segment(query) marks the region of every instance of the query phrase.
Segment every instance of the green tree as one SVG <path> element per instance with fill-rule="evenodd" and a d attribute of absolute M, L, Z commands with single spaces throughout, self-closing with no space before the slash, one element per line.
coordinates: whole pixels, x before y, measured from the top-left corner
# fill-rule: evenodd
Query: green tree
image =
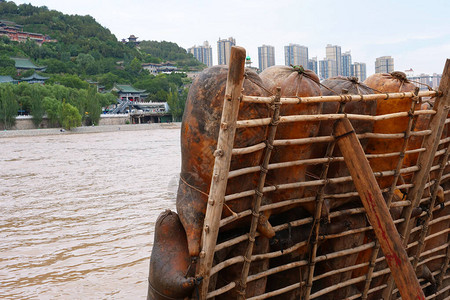
<path fill-rule="evenodd" d="M 100 117 L 102 110 L 99 99 L 100 97 L 98 93 L 96 92 L 95 88 L 90 88 L 88 92 L 87 99 L 85 114 L 86 118 L 86 125 L 98 125 L 99 123 Z"/>
<path fill-rule="evenodd" d="M 42 101 L 42 97 L 40 92 L 38 88 L 34 87 L 33 87 L 34 92 L 31 96 L 31 111 L 33 124 L 38 128 L 39 128 L 41 123 L 42 123 L 43 117 L 45 113 L 45 109 Z M 36 84 L 33 84 L 33 86 L 36 86 Z"/>
<path fill-rule="evenodd" d="M 85 81 L 81 79 L 80 78 L 79 76 L 75 75 L 71 75 L 65 74 L 67 75 L 54 75 L 49 79 L 47 83 L 51 84 L 58 83 L 66 87 L 78 89 L 87 89 L 89 88 L 89 84 Z"/>
<path fill-rule="evenodd" d="M 56 74 L 61 73 L 67 73 L 69 70 L 68 64 L 67 64 L 61 60 L 55 59 L 56 58 L 51 58 L 41 62 L 43 63 L 47 66 L 46 71 L 48 73 Z"/>
<path fill-rule="evenodd" d="M 63 102 L 61 112 L 61 118 L 60 122 L 65 129 L 70 130 L 71 128 L 81 126 L 81 122 L 82 118 L 77 108 L 68 103 Z"/>
<path fill-rule="evenodd" d="M 43 98 L 43 103 L 48 120 L 49 121 L 49 125 L 53 127 L 58 125 L 58 121 L 60 117 L 61 111 L 62 106 L 60 101 L 53 97 L 48 97 L 48 96 Z"/>
<path fill-rule="evenodd" d="M 93 66 L 95 65 L 95 60 L 93 56 L 89 54 L 80 53 L 77 57 L 77 59 L 76 60 L 79 67 L 81 73 L 92 74 L 93 70 Z"/>
<path fill-rule="evenodd" d="M 17 103 L 15 94 L 13 92 L 13 88 L 11 84 L 4 84 L 0 86 L 0 121 L 3 125 L 5 129 L 9 129 L 15 125 L 16 118 L 19 107 L 18 103 Z"/>
<path fill-rule="evenodd" d="M 15 64 L 14 60 L 10 59 L 11 58 L 7 55 L 1 55 L 0 58 L 0 68 L 15 67 Z"/>
<path fill-rule="evenodd" d="M 168 106 L 169 104 L 170 111 L 172 115 L 172 119 L 175 121 L 181 121 L 181 118 L 183 114 L 185 106 L 185 101 L 184 97 L 179 97 L 179 94 L 177 89 L 175 85 L 171 84 L 170 92 L 168 93 L 167 102 Z"/>
<path fill-rule="evenodd" d="M 112 104 L 118 103 L 117 102 L 117 95 L 113 95 L 112 93 L 108 93 L 104 94 L 97 93 L 97 96 L 99 100 L 101 108 L 102 107 L 106 107 Z"/>
<path fill-rule="evenodd" d="M 0 67 L 0 75 L 2 75 L 14 77 L 17 75 L 17 71 L 15 67 Z"/>
<path fill-rule="evenodd" d="M 102 75 L 98 78 L 99 84 L 103 85 L 106 89 L 110 89 L 113 87 L 114 83 L 120 83 L 120 77 L 115 74 L 114 74 L 110 72 L 107 73 Z"/>
<path fill-rule="evenodd" d="M 142 68 L 141 61 L 135 57 L 125 69 L 126 71 L 131 73 L 135 76 L 139 76 L 138 75 Z"/>

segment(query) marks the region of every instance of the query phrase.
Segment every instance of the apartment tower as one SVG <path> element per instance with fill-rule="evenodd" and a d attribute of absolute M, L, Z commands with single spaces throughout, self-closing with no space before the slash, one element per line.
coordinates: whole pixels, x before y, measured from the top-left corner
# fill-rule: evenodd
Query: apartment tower
<path fill-rule="evenodd" d="M 208 41 L 205 41 L 202 46 L 194 46 L 188 49 L 188 53 L 191 53 L 198 60 L 209 67 L 213 66 L 212 53 L 212 48 L 209 44 Z"/>
<path fill-rule="evenodd" d="M 352 70 L 351 75 L 358 78 L 360 82 L 363 82 L 367 77 L 366 68 L 366 64 L 364 63 L 355 62 L 351 67 Z"/>
<path fill-rule="evenodd" d="M 234 38 L 230 37 L 227 39 L 219 39 L 217 43 L 218 59 L 218 64 L 221 65 L 228 65 L 229 63 L 230 55 L 231 51 L 231 47 L 236 45 L 236 41 Z"/>
<path fill-rule="evenodd" d="M 258 48 L 258 49 L 259 70 L 262 71 L 267 68 L 275 65 L 275 49 L 273 46 L 267 45 L 263 45 L 259 47 Z"/>
<path fill-rule="evenodd" d="M 306 46 L 302 46 L 297 44 L 288 44 L 290 45 L 284 47 L 285 55 L 285 65 L 289 66 L 291 65 L 298 66 L 300 65 L 304 67 L 304 68 L 308 68 L 308 49 Z"/>
<path fill-rule="evenodd" d="M 334 64 L 330 63 L 328 65 L 332 68 L 328 70 L 329 77 L 334 77 L 342 74 L 342 61 L 341 48 L 340 46 L 328 44 L 326 47 L 326 59 L 330 61 L 334 61 L 335 63 Z"/>
<path fill-rule="evenodd" d="M 394 71 L 394 59 L 390 56 L 384 56 L 376 58 L 375 65 L 375 73 L 390 73 Z"/>

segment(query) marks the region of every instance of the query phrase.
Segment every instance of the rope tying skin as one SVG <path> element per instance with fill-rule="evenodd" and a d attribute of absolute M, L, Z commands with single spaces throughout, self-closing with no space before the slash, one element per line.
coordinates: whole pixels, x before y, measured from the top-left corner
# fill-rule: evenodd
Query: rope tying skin
<path fill-rule="evenodd" d="M 180 176 L 180 180 L 185 184 L 192 189 L 193 189 L 198 192 L 206 196 L 207 197 L 209 197 L 209 194 L 204 192 L 197 188 L 193 186 L 188 183 L 187 182 L 182 176 Z"/>
<path fill-rule="evenodd" d="M 245 71 L 244 74 L 244 78 L 245 78 L 262 89 L 270 95 L 270 96 L 274 96 L 274 93 L 273 93 L 265 87 L 262 83 L 256 82 L 249 77 L 247 71 Z"/>

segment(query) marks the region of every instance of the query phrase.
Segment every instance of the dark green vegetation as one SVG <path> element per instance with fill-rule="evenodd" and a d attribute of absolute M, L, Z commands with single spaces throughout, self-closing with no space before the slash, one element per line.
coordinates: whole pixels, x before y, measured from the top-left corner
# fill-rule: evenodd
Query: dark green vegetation
<path fill-rule="evenodd" d="M 40 74 L 50 78 L 46 83 L 46 89 L 52 89 L 48 85 L 54 85 L 54 89 L 62 89 L 61 85 L 70 89 L 71 99 L 55 96 L 50 92 L 26 96 L 35 100 L 23 100 L 20 89 L 42 89 L 37 87 L 22 87 L 23 83 L 19 84 L 20 87 L 0 87 L 4 89 L 11 89 L 19 108 L 34 115 L 38 125 L 42 109 L 40 107 L 50 98 L 57 99 L 62 106 L 64 102 L 77 108 L 84 122 L 89 118 L 94 123 L 98 122 L 97 114 L 101 114 L 101 107 L 89 109 L 96 112 L 85 117 L 86 107 L 92 107 L 101 102 L 95 97 L 104 97 L 109 100 L 102 105 L 114 103 L 112 96 L 97 96 L 96 90 L 90 90 L 87 80 L 95 82 L 109 90 L 115 84 L 131 84 L 137 88 L 146 90 L 149 100 L 169 103 L 175 118 L 179 117 L 183 110 L 186 96 L 186 85 L 190 83 L 186 75 L 182 73 L 162 74 L 155 76 L 142 68 L 142 63 L 160 63 L 170 61 L 182 70 L 200 70 L 206 67 L 177 45 L 170 42 L 142 41 L 138 49 L 134 44 L 120 42 L 110 31 L 99 24 L 90 16 L 67 15 L 44 6 L 36 7 L 29 4 L 16 5 L 13 1 L 0 1 L 0 20 L 10 21 L 23 26 L 23 31 L 39 33 L 49 36 L 58 41 L 53 43 L 45 43 L 41 46 L 30 40 L 24 43 L 10 41 L 6 36 L 0 36 L 0 75 L 8 75 L 16 79 L 30 76 L 34 71 L 30 70 L 18 74 L 10 57 L 26 57 L 39 66 L 47 66 L 46 71 Z M 5 121 L 2 111 L 1 123 L 10 128 L 10 121 Z M 1 105 L 12 102 L 2 100 Z M 75 93 L 81 100 L 75 100 Z M 85 94 L 88 98 L 84 99 Z"/>
<path fill-rule="evenodd" d="M 49 85 L 29 84 L 23 83 L 18 85 L 6 84 L 0 84 L 0 122 L 7 128 L 13 127 L 18 110 L 23 111 L 30 112 L 33 117 L 33 121 L 38 128 L 41 123 L 45 114 L 51 126 L 62 126 L 67 129 L 78 126 L 83 122 L 87 125 L 98 124 L 101 112 L 101 107 L 106 106 L 115 101 L 115 96 L 110 93 L 104 94 L 97 93 L 96 88 L 92 87 L 85 89 L 70 88 L 60 85 Z"/>

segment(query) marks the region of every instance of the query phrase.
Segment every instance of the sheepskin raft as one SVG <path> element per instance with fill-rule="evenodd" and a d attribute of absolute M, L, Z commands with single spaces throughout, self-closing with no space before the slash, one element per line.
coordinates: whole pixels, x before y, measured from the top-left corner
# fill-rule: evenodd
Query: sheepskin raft
<path fill-rule="evenodd" d="M 337 77 L 321 83 L 313 72 L 300 66 L 271 67 L 259 75 L 245 68 L 245 48 L 232 47 L 229 67 L 214 67 L 206 70 L 195 79 L 188 98 L 182 126 L 182 168 L 177 204 L 177 236 L 172 238 L 169 230 L 154 243 L 176 243 L 179 250 L 170 252 L 173 257 L 160 253 L 150 267 L 151 299 L 346 299 L 448 299 L 450 292 L 449 258 L 450 206 L 450 167 L 449 163 L 450 129 L 450 59 L 446 63 L 439 89 L 422 91 L 399 72 L 372 75 L 363 83 L 354 78 Z M 158 266 L 177 266 L 173 276 Z M 176 292 L 170 293 L 170 285 L 180 288 Z M 165 249 L 168 245 L 157 245 L 157 249 Z M 181 266 L 173 261 L 184 261 Z"/>

